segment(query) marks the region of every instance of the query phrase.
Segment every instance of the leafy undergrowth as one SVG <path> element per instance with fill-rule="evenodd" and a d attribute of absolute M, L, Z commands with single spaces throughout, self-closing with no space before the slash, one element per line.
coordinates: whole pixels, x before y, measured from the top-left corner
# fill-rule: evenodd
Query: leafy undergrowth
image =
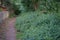
<path fill-rule="evenodd" d="M 58 16 L 54 15 L 56 14 L 52 12 L 48 13 L 43 13 L 39 11 L 35 11 L 37 12 L 32 12 L 22 13 L 18 18 L 17 16 L 16 22 L 17 36 L 17 40 L 60 40 L 59 37 L 60 39 L 60 18 L 59 20 Z"/>

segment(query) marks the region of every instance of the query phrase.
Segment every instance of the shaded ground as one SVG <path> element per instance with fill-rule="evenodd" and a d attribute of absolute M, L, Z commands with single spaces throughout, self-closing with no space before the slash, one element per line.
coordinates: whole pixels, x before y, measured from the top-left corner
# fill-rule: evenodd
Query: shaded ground
<path fill-rule="evenodd" d="M 15 24 L 15 18 L 7 19 L 3 21 L 3 23 L 0 25 L 3 28 L 0 30 L 1 31 L 0 34 L 2 34 L 2 35 L 0 35 L 0 40 L 3 40 L 4 37 L 4 40 L 6 39 L 6 40 L 16 40 L 16 32 L 14 27 L 14 24 Z M 2 34 L 3 33 L 3 34 Z"/>

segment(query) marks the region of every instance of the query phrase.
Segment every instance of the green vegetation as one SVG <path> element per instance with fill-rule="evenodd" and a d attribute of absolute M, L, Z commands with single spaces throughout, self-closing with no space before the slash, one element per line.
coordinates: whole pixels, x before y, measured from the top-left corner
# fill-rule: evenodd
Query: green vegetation
<path fill-rule="evenodd" d="M 60 19 L 58 18 L 58 16 L 56 16 L 56 14 L 52 12 L 48 13 L 45 14 L 39 11 L 36 11 L 36 12 L 27 12 L 27 13 L 23 14 L 18 17 L 17 17 L 17 20 L 16 20 L 16 28 L 17 28 L 18 34 L 17 36 L 19 36 L 18 39 L 21 39 L 21 40 L 56 40 L 56 39 L 59 39 L 58 37 L 59 37 L 60 34 L 59 33 L 60 33 Z M 19 33 L 21 33 L 19 34 Z M 21 35 L 23 35 L 21 36 Z M 19 30 L 19 31 L 18 30 Z M 21 34 L 22 33 L 22 34 Z"/>
<path fill-rule="evenodd" d="M 10 0 L 10 3 L 14 6 L 12 6 L 15 11 L 15 13 L 19 13 L 19 15 L 16 19 L 16 23 L 17 35 L 17 40 L 60 40 L 60 2 L 59 4 L 60 1 L 58 0 Z M 22 12 L 20 13 L 17 11 L 15 10 L 18 10 Z"/>
<path fill-rule="evenodd" d="M 60 40 L 60 15 L 59 14 L 60 14 L 60 12 L 59 12 L 59 6 L 58 7 L 59 3 L 56 1 L 55 0 L 40 0 L 40 1 L 38 0 L 39 1 L 38 3 L 38 8 L 35 11 L 33 10 L 32 9 L 34 9 L 34 7 L 32 9 L 29 9 L 29 7 L 27 5 L 33 5 L 32 2 L 30 2 L 31 0 L 26 0 L 26 2 L 23 0 L 24 2 L 21 4 L 24 10 L 21 11 L 25 11 L 21 13 L 20 16 L 17 17 L 17 19 L 16 18 L 17 40 L 21 39 L 21 40 Z M 28 12 L 26 12 L 26 10 L 28 10 Z M 27 3 L 29 3 L 29 4 L 27 4 Z M 21 2 L 21 1 L 20 1 Z M 29 2 L 28 2 L 29 1 Z M 25 3 L 26 3 L 26 4 Z M 22 8 L 21 8 L 22 9 Z M 32 11 L 31 10 L 32 10 Z"/>

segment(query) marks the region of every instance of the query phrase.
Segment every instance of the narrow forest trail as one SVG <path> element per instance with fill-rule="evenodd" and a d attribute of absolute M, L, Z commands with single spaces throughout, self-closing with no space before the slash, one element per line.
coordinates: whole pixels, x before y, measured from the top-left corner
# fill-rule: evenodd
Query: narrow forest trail
<path fill-rule="evenodd" d="M 0 16 L 0 22 L 1 20 L 0 27 L 0 40 L 16 40 L 16 33 L 15 24 L 16 18 L 15 17 L 11 18 L 10 17 L 9 18 L 10 14 L 13 14 L 9 12 L 11 11 L 7 11 L 9 10 L 5 7 L 1 6 L 0 9 L 1 7 Z"/>
<path fill-rule="evenodd" d="M 6 40 L 16 40 L 16 34 L 15 23 L 16 18 L 12 18 L 7 21 L 7 25 L 6 28 L 7 26 L 6 33 Z"/>
<path fill-rule="evenodd" d="M 16 29 L 15 29 L 15 21 L 16 21 L 16 18 L 9 18 L 9 19 L 5 19 L 2 24 L 0 25 L 2 28 L 0 34 L 2 34 L 2 35 L 0 35 L 0 40 L 3 40 L 4 37 L 4 40 L 16 40 Z M 2 33 L 3 33 L 3 34 Z"/>

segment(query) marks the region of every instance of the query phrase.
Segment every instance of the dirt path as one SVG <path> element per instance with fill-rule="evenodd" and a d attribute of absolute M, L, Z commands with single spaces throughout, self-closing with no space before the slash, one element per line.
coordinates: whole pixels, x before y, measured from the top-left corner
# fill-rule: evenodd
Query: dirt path
<path fill-rule="evenodd" d="M 10 12 L 6 10 L 8 9 L 4 7 L 1 7 L 2 9 L 0 13 L 0 40 L 16 40 L 16 35 L 15 22 L 16 18 L 15 17 L 13 18 L 9 18 Z"/>
<path fill-rule="evenodd" d="M 6 35 L 6 40 L 16 40 L 16 33 L 15 24 L 15 20 L 17 19 L 14 18 L 13 18 L 9 19 L 9 21 L 7 22 L 7 26 Z"/>
<path fill-rule="evenodd" d="M 5 40 L 16 40 L 16 34 L 15 23 L 16 18 L 10 18 L 12 19 L 7 19 L 4 21 L 3 22 L 2 26 L 1 26 L 3 30 L 2 29 L 2 33 L 4 33 L 4 35 L 2 36 L 5 36 L 1 38 L 5 38 Z M 4 40 L 3 39 L 0 38 L 0 40 Z"/>

